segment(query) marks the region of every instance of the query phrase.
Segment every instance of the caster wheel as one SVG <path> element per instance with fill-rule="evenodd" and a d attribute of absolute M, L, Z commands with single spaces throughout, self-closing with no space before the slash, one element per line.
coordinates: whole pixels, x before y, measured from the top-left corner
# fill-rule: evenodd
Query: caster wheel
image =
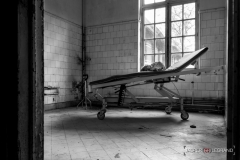
<path fill-rule="evenodd" d="M 170 107 L 166 107 L 165 110 L 165 111 L 167 114 L 171 114 L 171 108 Z"/>
<path fill-rule="evenodd" d="M 105 113 L 98 112 L 97 116 L 99 120 L 103 120 L 105 117 Z"/>
<path fill-rule="evenodd" d="M 100 112 L 103 114 L 105 114 L 107 110 L 106 109 L 102 109 Z"/>
<path fill-rule="evenodd" d="M 183 120 L 187 120 L 189 118 L 189 114 L 185 111 L 182 111 L 181 116 L 181 117 Z"/>

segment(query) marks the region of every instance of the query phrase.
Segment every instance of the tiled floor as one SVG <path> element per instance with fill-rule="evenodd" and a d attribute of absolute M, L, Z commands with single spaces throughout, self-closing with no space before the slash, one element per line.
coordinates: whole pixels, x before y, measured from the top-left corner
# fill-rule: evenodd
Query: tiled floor
<path fill-rule="evenodd" d="M 223 117 L 219 115 L 203 113 L 190 113 L 189 121 L 182 121 L 179 112 L 174 112 L 170 115 L 165 114 L 165 112 L 160 110 L 146 109 L 141 109 L 132 110 L 115 108 L 109 109 L 104 120 L 98 120 L 96 115 L 97 109 L 84 110 L 80 108 L 70 108 L 48 111 L 45 112 L 44 125 L 44 154 L 45 160 L 132 160 L 218 160 L 225 160 L 226 153 L 209 153 L 197 152 L 204 148 L 226 148 L 226 138 L 224 130 L 224 124 Z M 196 125 L 196 128 L 190 128 L 190 125 Z"/>

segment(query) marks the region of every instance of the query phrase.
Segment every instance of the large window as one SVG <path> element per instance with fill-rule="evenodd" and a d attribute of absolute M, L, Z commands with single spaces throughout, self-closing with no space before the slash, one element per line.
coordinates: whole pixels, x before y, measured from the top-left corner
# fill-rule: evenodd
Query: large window
<path fill-rule="evenodd" d="M 141 0 L 141 7 L 142 26 L 141 37 L 142 43 L 141 50 L 142 51 L 141 58 L 141 66 L 149 64 L 160 61 L 167 67 L 176 62 L 182 57 L 196 50 L 196 28 L 197 24 L 196 15 L 196 5 L 195 1 L 187 1 L 180 0 L 176 1 L 170 0 Z M 194 66 L 189 66 L 190 69 Z"/>

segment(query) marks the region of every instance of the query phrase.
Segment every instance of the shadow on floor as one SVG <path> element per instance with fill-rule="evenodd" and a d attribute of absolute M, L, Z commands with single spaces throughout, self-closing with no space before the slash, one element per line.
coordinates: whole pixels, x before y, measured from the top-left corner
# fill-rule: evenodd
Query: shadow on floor
<path fill-rule="evenodd" d="M 159 117 L 133 117 L 121 115 L 123 116 L 119 117 L 121 116 L 114 117 L 114 115 L 107 115 L 105 119 L 103 120 L 98 120 L 95 112 L 92 114 L 84 115 L 70 114 L 68 115 L 66 114 L 62 116 L 58 120 L 54 121 L 54 129 L 57 129 L 62 130 L 63 124 L 65 130 L 73 130 L 84 131 L 103 130 L 106 132 L 114 131 L 117 132 L 125 131 L 132 132 L 139 132 L 139 130 L 143 130 L 142 131 L 146 130 L 150 130 L 154 131 L 155 130 L 159 130 L 163 129 L 164 130 L 167 128 L 177 128 L 183 126 L 189 122 L 190 121 L 184 121 L 179 118 L 181 117 L 177 117 L 172 115 L 159 115 Z M 64 121 L 64 124 L 61 123 Z"/>

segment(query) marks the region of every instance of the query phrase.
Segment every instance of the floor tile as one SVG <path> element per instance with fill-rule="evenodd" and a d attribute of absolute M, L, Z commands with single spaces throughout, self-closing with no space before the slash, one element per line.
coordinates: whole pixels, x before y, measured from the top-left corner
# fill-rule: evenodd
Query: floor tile
<path fill-rule="evenodd" d="M 44 131 L 44 160 L 131 160 L 216 160 L 226 160 L 226 153 L 201 153 L 193 152 L 194 149 L 213 148 L 226 148 L 226 136 L 224 132 L 224 120 L 222 115 L 201 113 L 190 113 L 190 119 L 185 122 L 180 119 L 179 112 L 174 112 L 170 115 L 166 115 L 164 111 L 149 109 L 139 109 L 131 111 L 123 108 L 112 108 L 107 111 L 106 118 L 102 121 L 98 120 L 96 115 L 98 110 L 93 107 L 92 109 L 84 110 L 80 108 L 73 108 L 59 109 L 45 112 L 44 118 L 45 122 Z M 193 123 L 198 128 L 189 128 Z"/>

